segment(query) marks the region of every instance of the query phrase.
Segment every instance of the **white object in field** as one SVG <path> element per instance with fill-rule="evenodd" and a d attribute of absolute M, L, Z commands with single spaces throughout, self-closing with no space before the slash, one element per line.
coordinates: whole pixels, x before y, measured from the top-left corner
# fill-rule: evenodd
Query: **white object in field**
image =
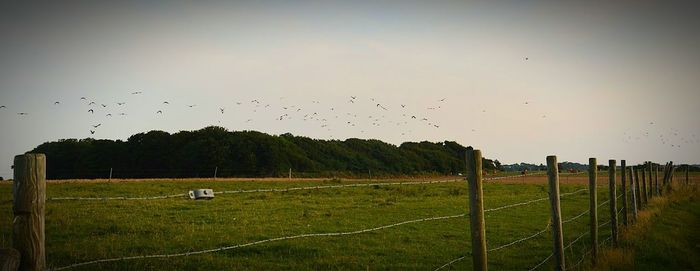
<path fill-rule="evenodd" d="M 213 189 L 196 189 L 198 190 L 189 191 L 189 197 L 192 199 L 198 200 L 202 199 L 209 200 L 214 198 L 214 196 Z"/>

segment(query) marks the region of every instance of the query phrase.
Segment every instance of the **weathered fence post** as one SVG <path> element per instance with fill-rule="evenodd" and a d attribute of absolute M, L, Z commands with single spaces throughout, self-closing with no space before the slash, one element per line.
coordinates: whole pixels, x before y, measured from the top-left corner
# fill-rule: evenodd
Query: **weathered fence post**
<path fill-rule="evenodd" d="M 689 185 L 689 169 L 690 165 L 688 163 L 685 168 L 686 169 L 685 174 L 685 181 L 686 185 Z"/>
<path fill-rule="evenodd" d="M 215 169 L 213 178 L 216 179 L 217 177 L 218 170 L 218 166 L 216 166 Z"/>
<path fill-rule="evenodd" d="M 642 197 L 640 188 L 639 175 L 638 169 L 635 165 L 633 168 L 634 176 L 634 183 L 635 189 L 634 193 L 636 200 L 635 205 L 636 203 L 637 208 L 636 209 L 637 211 L 642 209 Z M 635 211 L 635 220 L 637 215 Z"/>
<path fill-rule="evenodd" d="M 113 168 L 110 168 L 109 178 L 109 182 L 111 182 L 113 170 Z"/>
<path fill-rule="evenodd" d="M 466 155 L 466 163 L 469 191 L 469 206 L 471 239 L 472 245 L 473 270 L 479 270 L 483 271 L 487 270 L 487 258 L 484 213 L 483 202 L 482 179 L 482 158 L 480 150 L 475 150 L 469 146 Z"/>
<path fill-rule="evenodd" d="M 652 162 L 647 162 L 646 165 L 646 169 L 648 173 L 648 189 L 649 197 L 647 198 L 651 198 L 655 196 L 654 193 L 653 183 L 652 176 Z"/>
<path fill-rule="evenodd" d="M 609 185 L 610 209 L 611 225 L 612 243 L 614 247 L 617 247 L 617 229 L 618 231 L 617 224 L 617 210 L 616 197 L 617 199 L 616 190 L 616 160 L 609 160 L 609 171 L 608 169 L 609 177 Z"/>
<path fill-rule="evenodd" d="M 631 196 L 631 203 L 630 201 L 632 208 L 632 223 L 636 223 L 637 216 L 638 210 L 638 199 L 636 195 L 636 190 L 639 188 L 635 179 L 636 178 L 634 173 L 635 171 L 633 166 L 629 168 L 629 180 Z"/>
<path fill-rule="evenodd" d="M 557 158 L 556 156 L 549 156 L 547 157 L 549 196 L 551 206 L 552 224 L 553 242 L 554 244 L 553 249 L 553 253 L 555 257 L 555 270 L 561 271 L 565 270 L 565 260 L 563 240 L 563 231 L 562 227 L 561 214 L 559 190 L 559 180 Z"/>
<path fill-rule="evenodd" d="M 592 249 L 591 252 L 591 256 L 592 264 L 595 266 L 597 259 L 598 236 L 597 205 L 597 162 L 596 158 L 589 158 L 589 167 L 588 172 L 589 178 L 590 212 L 589 210 L 590 224 L 590 232 Z"/>
<path fill-rule="evenodd" d="M 622 222 L 624 226 L 628 226 L 628 204 L 626 188 L 626 181 L 627 183 L 626 174 L 627 169 L 626 164 L 626 160 L 621 160 L 621 178 L 622 208 Z"/>
<path fill-rule="evenodd" d="M 20 265 L 20 270 L 25 271 L 37 271 L 45 269 L 45 222 L 44 218 L 45 210 L 46 186 L 46 158 L 44 154 L 25 154 L 16 156 L 14 160 L 13 208 L 14 217 L 13 224 L 13 247 L 18 250 L 21 256 Z"/>
<path fill-rule="evenodd" d="M 641 188 L 641 197 L 640 197 L 642 201 L 641 201 L 644 206 L 648 205 L 647 204 L 648 198 L 647 189 L 646 176 L 646 172 L 645 165 L 641 165 L 641 170 L 640 168 L 641 174 L 641 181 L 642 179 Z"/>
<path fill-rule="evenodd" d="M 290 167 L 289 170 L 288 179 L 291 180 L 292 178 L 292 170 Z"/>
<path fill-rule="evenodd" d="M 10 248 L 0 248 L 0 271 L 17 271 L 19 267 L 21 258 L 20 253 L 16 249 Z"/>
<path fill-rule="evenodd" d="M 659 164 L 655 164 L 654 167 L 654 177 L 655 189 L 657 196 L 661 196 L 661 192 L 658 181 Z"/>

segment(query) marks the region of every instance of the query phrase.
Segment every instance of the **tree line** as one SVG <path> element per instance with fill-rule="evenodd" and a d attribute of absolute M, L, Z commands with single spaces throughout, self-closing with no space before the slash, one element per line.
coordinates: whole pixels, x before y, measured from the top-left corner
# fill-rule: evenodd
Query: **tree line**
<path fill-rule="evenodd" d="M 465 156 L 466 147 L 452 141 L 436 142 L 405 142 L 398 146 L 372 139 L 321 140 L 289 134 L 271 135 L 255 131 L 229 131 L 221 127 L 213 126 L 194 131 L 183 131 L 172 134 L 161 131 L 152 131 L 133 135 L 126 140 L 66 139 L 41 144 L 30 152 L 47 154 L 47 179 L 83 179 L 108 178 L 111 169 L 113 178 L 171 178 L 216 177 L 286 177 L 291 168 L 295 177 L 376 177 L 428 175 L 457 175 L 466 173 Z M 483 165 L 486 171 L 496 171 L 501 165 L 498 161 L 484 158 Z"/>

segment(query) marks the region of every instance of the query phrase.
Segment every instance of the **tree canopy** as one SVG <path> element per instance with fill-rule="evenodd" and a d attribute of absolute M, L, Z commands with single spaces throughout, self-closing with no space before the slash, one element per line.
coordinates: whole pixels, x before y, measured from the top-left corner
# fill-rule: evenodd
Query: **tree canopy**
<path fill-rule="evenodd" d="M 126 140 L 66 139 L 41 144 L 30 152 L 47 154 L 47 178 L 52 179 L 87 179 L 108 177 L 111 168 L 115 178 L 167 178 L 212 177 L 216 169 L 218 177 L 273 177 L 286 176 L 290 167 L 296 176 L 309 177 L 344 176 L 349 177 L 365 177 L 371 172 L 372 176 L 438 175 L 455 175 L 465 172 L 465 147 L 453 141 L 437 142 L 406 142 L 398 146 L 372 139 L 323 140 L 293 135 L 288 133 L 277 136 L 254 131 L 228 131 L 224 128 L 212 126 L 195 131 L 183 131 L 172 134 L 161 131 L 152 131 L 133 135 Z M 486 170 L 495 170 L 499 162 L 484 158 L 483 165 Z"/>

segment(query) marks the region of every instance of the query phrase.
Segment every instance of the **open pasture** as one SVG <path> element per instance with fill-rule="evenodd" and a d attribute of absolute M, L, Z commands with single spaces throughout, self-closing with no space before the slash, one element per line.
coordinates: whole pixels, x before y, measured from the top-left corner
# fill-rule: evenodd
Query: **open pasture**
<path fill-rule="evenodd" d="M 123 257 L 188 253 L 246 244 L 251 245 L 192 255 L 119 260 L 75 266 L 67 270 L 324 270 L 434 270 L 461 256 L 467 256 L 444 269 L 471 269 L 469 223 L 468 214 L 468 193 L 466 181 L 405 185 L 374 185 L 351 187 L 345 185 L 375 183 L 432 181 L 415 179 L 391 180 L 296 180 L 292 182 L 281 180 L 235 180 L 188 179 L 176 180 L 105 182 L 47 182 L 46 235 L 47 263 L 50 268 L 66 267 L 76 263 Z M 484 196 L 488 249 L 495 249 L 519 239 L 534 236 L 530 239 L 489 252 L 488 265 L 495 270 L 529 270 L 552 253 L 552 241 L 549 204 L 547 200 L 534 201 L 527 204 L 489 211 L 495 208 L 547 197 L 546 176 L 485 181 Z M 588 230 L 588 190 L 581 180 L 586 180 L 585 175 L 561 177 L 562 215 L 564 221 L 575 218 L 564 224 L 565 246 Z M 337 185 L 343 187 L 279 192 L 255 192 L 219 194 L 212 201 L 194 201 L 184 197 L 148 200 L 51 200 L 60 197 L 141 197 L 180 194 L 196 188 L 211 188 L 215 191 L 232 191 Z M 12 185 L 0 185 L 0 241 L 4 247 L 11 246 Z M 609 215 L 607 178 L 600 174 L 598 190 L 600 241 L 610 237 Z M 589 237 L 585 235 L 566 250 L 567 262 L 574 264 L 588 248 Z M 342 233 L 328 236 L 299 236 L 299 234 Z M 294 238 L 258 243 L 250 243 L 281 237 Z M 549 261 L 539 268 L 548 269 Z M 420 221 L 427 218 L 440 218 L 434 220 Z"/>

